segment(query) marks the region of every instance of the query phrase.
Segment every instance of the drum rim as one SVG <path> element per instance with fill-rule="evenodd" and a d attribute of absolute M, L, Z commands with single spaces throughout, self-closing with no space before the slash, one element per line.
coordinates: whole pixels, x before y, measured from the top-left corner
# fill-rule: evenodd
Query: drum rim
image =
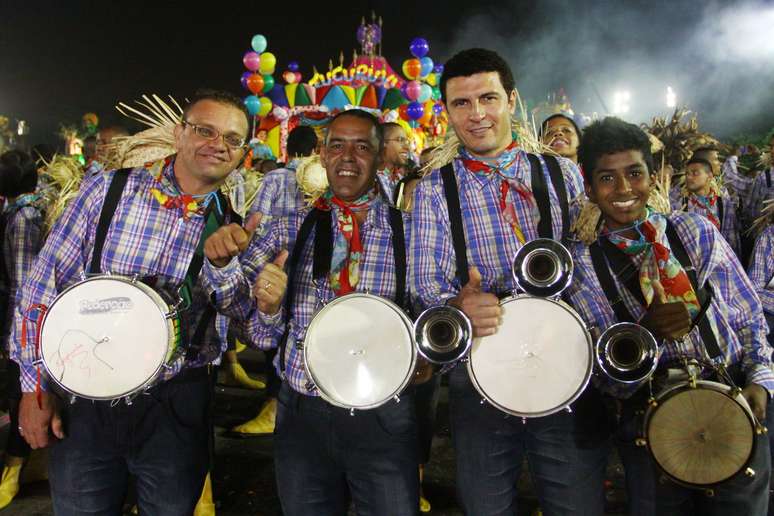
<path fill-rule="evenodd" d="M 573 316 L 585 333 L 588 353 L 588 358 L 583 381 L 573 395 L 562 405 L 544 411 L 531 413 L 516 411 L 502 405 L 491 398 L 480 385 L 475 374 L 473 362 L 473 345 L 471 348 L 466 365 L 470 380 L 477 392 L 492 406 L 507 414 L 524 418 L 536 418 L 548 416 L 569 408 L 582 394 L 589 385 L 593 371 L 594 362 L 593 353 L 593 340 L 585 323 L 577 312 L 567 303 L 561 300 L 527 294 L 521 294 L 508 296 L 500 301 L 500 306 L 523 298 L 538 299 L 556 304 Z"/>
<path fill-rule="evenodd" d="M 368 410 L 380 407 L 401 394 L 412 381 L 417 362 L 417 351 L 413 339 L 413 323 L 405 312 L 395 303 L 387 298 L 363 292 L 353 292 L 336 298 L 325 304 L 315 313 L 305 331 L 303 341 L 303 352 L 304 368 L 307 376 L 322 399 L 334 406 L 351 410 Z M 364 298 L 381 302 L 390 308 L 399 315 L 406 329 L 407 335 L 411 344 L 411 363 L 405 379 L 398 388 L 392 394 L 381 401 L 366 405 L 360 405 L 356 406 L 340 402 L 321 389 L 317 382 L 317 376 L 312 371 L 309 365 L 308 354 L 309 331 L 320 313 L 333 306 L 355 298 Z"/>
<path fill-rule="evenodd" d="M 170 307 L 154 289 L 147 285 L 130 277 L 111 274 L 100 274 L 85 279 L 72 284 L 57 295 L 44 314 L 40 325 L 42 338 L 43 330 L 48 316 L 55 305 L 70 291 L 86 283 L 98 280 L 113 280 L 132 285 L 148 296 L 158 308 L 166 323 L 169 338 L 167 351 L 159 364 L 149 378 L 139 386 L 117 396 L 88 396 L 74 391 L 64 385 L 50 372 L 44 355 L 41 350 L 39 357 L 44 367 L 47 377 L 58 387 L 68 394 L 79 398 L 96 401 L 109 401 L 118 400 L 135 394 L 145 389 L 157 379 L 160 371 L 167 364 L 174 349 L 169 344 L 174 338 L 174 329 L 168 316 Z"/>
<path fill-rule="evenodd" d="M 676 477 L 661 466 L 653 451 L 649 432 L 653 414 L 658 411 L 664 400 L 670 398 L 679 393 L 692 388 L 690 380 L 681 381 L 667 387 L 658 393 L 655 398 L 656 405 L 649 404 L 643 421 L 642 430 L 649 454 L 660 471 L 677 484 L 691 488 L 707 488 L 720 485 L 733 479 L 745 470 L 753 459 L 757 449 L 757 442 L 754 415 L 746 400 L 740 395 L 742 402 L 728 395 L 729 390 L 734 388 L 726 384 L 710 380 L 697 379 L 695 385 L 704 387 L 724 395 L 739 405 L 751 426 L 753 438 L 749 456 L 741 467 L 733 474 L 717 482 L 704 484 L 694 483 Z"/>

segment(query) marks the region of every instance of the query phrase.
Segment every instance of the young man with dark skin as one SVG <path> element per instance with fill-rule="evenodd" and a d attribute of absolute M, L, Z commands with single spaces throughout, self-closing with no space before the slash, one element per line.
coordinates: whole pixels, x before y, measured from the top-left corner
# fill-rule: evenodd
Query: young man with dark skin
<path fill-rule="evenodd" d="M 449 303 L 463 311 L 471 321 L 476 338 L 497 334 L 503 313 L 498 296 L 518 290 L 511 274 L 513 256 L 525 243 L 539 237 L 539 202 L 551 212 L 550 238 L 560 239 L 564 230 L 560 193 L 551 181 L 544 156 L 531 156 L 520 148 L 513 135 L 511 117 L 516 105 L 516 91 L 510 67 L 499 55 L 487 49 L 468 49 L 454 56 L 445 66 L 440 86 L 451 125 L 460 141 L 459 155 L 453 159 L 452 169 L 433 170 L 420 181 L 413 196 L 410 275 L 415 303 L 423 308 Z M 466 514 L 481 516 L 517 513 L 517 484 L 523 459 L 527 457 L 542 511 L 547 515 L 602 514 L 605 453 L 602 446 L 581 449 L 577 441 L 593 439 L 580 425 L 581 416 L 564 411 L 547 416 L 523 419 L 510 416 L 483 400 L 474 387 L 464 366 L 456 365 L 449 374 L 450 418 L 456 455 L 458 496 Z M 449 203 L 457 200 L 444 194 L 450 171 L 457 186 L 469 270 L 459 271 L 455 263 L 457 252 L 453 242 Z M 582 180 L 575 164 L 560 157 L 556 162 L 569 203 L 567 218 L 571 224 L 577 216 L 576 198 L 583 195 Z M 532 185 L 533 174 L 542 174 L 548 197 L 537 201 Z"/>
<path fill-rule="evenodd" d="M 55 513 L 66 515 L 120 513 L 129 474 L 135 477 L 140 512 L 164 515 L 191 515 L 202 490 L 208 464 L 209 392 L 208 365 L 223 352 L 213 320 L 203 326 L 199 341 L 187 336 L 180 344 L 191 352 L 176 354 L 150 383 L 146 395 L 136 396 L 131 404 L 75 398 L 73 403 L 63 403 L 44 371 L 37 372 L 35 325 L 28 322 L 29 307 L 51 304 L 59 292 L 81 281 L 89 267 L 98 237 L 97 228 L 107 191 L 118 172 L 109 170 L 86 179 L 78 194 L 53 227 L 19 296 L 11 342 L 11 355 L 21 368 L 20 432 L 33 449 L 49 446 L 49 476 Z M 176 154 L 154 164 L 129 170 L 104 238 L 99 270 L 122 276 L 143 278 L 174 300 L 205 231 L 205 215 L 216 209 L 221 220 L 230 218 L 227 201 L 214 201 L 218 188 L 244 157 L 249 118 L 241 100 L 225 92 L 199 91 L 184 111 L 182 121 L 174 128 Z M 191 292 L 191 307 L 180 316 L 193 327 L 201 322 L 210 304 L 196 277 Z M 132 427 L 130 433 L 117 430 Z M 171 202 L 161 203 L 161 195 Z"/>
<path fill-rule="evenodd" d="M 765 422 L 774 378 L 761 303 L 735 255 L 711 221 L 694 213 L 674 212 L 667 217 L 648 208 L 653 164 L 648 137 L 638 127 L 614 118 L 606 118 L 585 129 L 578 159 L 586 172 L 586 192 L 603 213 L 598 239 L 589 245 L 580 242 L 573 248 L 574 278 L 567 297 L 586 322 L 601 332 L 617 322 L 639 322 L 660 342 L 657 375 L 681 366 L 683 358 L 704 358 L 712 346 L 706 343 L 715 339 L 728 369 L 758 420 Z M 658 482 L 659 473 L 646 448 L 634 445 L 642 430 L 642 419 L 649 395 L 646 380 L 623 385 L 601 374 L 595 377 L 602 389 L 620 399 L 619 450 L 626 472 L 631 515 L 673 514 L 719 515 L 724 514 L 766 514 L 770 468 L 768 437 L 756 435 L 756 449 L 750 465 L 756 472 L 753 480 L 741 475 L 715 487 L 711 498 L 703 490 L 686 488 L 670 481 Z M 632 268 L 637 272 L 634 283 L 622 279 L 621 274 Z M 612 293 L 599 278 L 609 276 L 618 294 Z M 682 245 L 690 263 L 685 266 L 677 249 Z M 702 333 L 702 317 L 708 321 L 709 333 Z M 611 266 L 617 255 L 626 266 Z M 713 295 L 704 297 L 704 286 L 711 286 Z M 714 372 L 704 367 L 700 375 L 705 378 Z"/>
<path fill-rule="evenodd" d="M 540 134 L 542 142 L 561 156 L 577 164 L 577 153 L 580 140 L 580 130 L 574 120 L 563 114 L 559 113 L 547 118 L 541 125 L 541 129 Z"/>
<path fill-rule="evenodd" d="M 357 514 L 404 515 L 419 513 L 417 440 L 413 393 L 409 390 L 401 394 L 400 403 L 391 400 L 374 409 L 351 412 L 326 402 L 307 374 L 300 345 L 320 304 L 351 292 L 365 292 L 397 301 L 399 291 L 393 249 L 393 225 L 388 202 L 377 191 L 376 174 L 382 143 L 381 129 L 376 118 L 361 109 L 341 112 L 331 122 L 321 154 L 330 187 L 311 208 L 272 219 L 265 235 L 250 242 L 250 234 L 237 225 L 225 226 L 209 238 L 204 249 L 209 262 L 204 269 L 215 303 L 243 324 L 247 342 L 264 349 L 279 346 L 282 383 L 278 396 L 277 419 L 274 436 L 276 477 L 284 515 L 345 514 L 351 497 Z M 302 242 L 295 234 L 309 214 L 331 218 L 331 240 L 334 246 L 329 271 L 317 280 L 313 279 L 314 239 L 311 235 Z M 292 275 L 294 290 L 289 314 L 282 305 L 288 284 L 288 274 Z M 289 249 L 298 249 L 299 263 L 291 272 L 284 271 Z M 358 372 L 342 367 L 340 375 L 354 375 Z M 281 343 L 287 329 L 287 339 Z"/>

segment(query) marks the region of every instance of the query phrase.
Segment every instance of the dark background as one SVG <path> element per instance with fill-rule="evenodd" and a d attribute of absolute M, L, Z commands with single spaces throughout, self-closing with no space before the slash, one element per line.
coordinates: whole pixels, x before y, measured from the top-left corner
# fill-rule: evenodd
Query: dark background
<path fill-rule="evenodd" d="M 274 77 L 278 82 L 289 61 L 298 60 L 305 80 L 311 79 L 312 65 L 324 72 L 330 59 L 337 61 L 340 50 L 348 61 L 358 44 L 354 35 L 362 17 L 370 18 L 371 10 L 383 18 L 383 53 L 397 72 L 409 56 L 408 45 L 413 37 L 424 36 L 430 43 L 430 56 L 439 63 L 466 46 L 484 46 L 501 51 L 512 65 L 521 94 L 534 105 L 550 92 L 564 87 L 577 111 L 605 113 L 602 101 L 610 108 L 613 91 L 623 88 L 633 92 L 632 111 L 623 117 L 638 123 L 669 112 L 663 101 L 667 84 L 678 92 L 678 102 L 699 113 L 702 127 L 726 139 L 742 133 L 762 134 L 774 126 L 774 3 L 767 1 L 709 2 L 686 1 L 572 1 L 568 0 L 467 2 L 338 1 L 184 2 L 36 1 L 0 0 L 0 113 L 12 119 L 27 119 L 32 131 L 28 142 L 56 142 L 59 123 L 77 124 L 85 111 L 97 112 L 102 127 L 118 122 L 138 130 L 112 108 L 119 101 L 129 102 L 145 93 L 170 94 L 182 100 L 200 86 L 223 88 L 245 96 L 238 79 L 244 70 L 241 59 L 254 33 L 264 34 L 278 62 Z"/>

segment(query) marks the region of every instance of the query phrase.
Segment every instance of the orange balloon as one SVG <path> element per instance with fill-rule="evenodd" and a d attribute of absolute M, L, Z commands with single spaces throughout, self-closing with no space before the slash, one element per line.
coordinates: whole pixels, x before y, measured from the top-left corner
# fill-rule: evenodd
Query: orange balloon
<path fill-rule="evenodd" d="M 404 104 L 400 106 L 399 105 L 398 112 L 401 119 L 407 121 L 411 120 L 407 113 L 408 104 Z"/>
<path fill-rule="evenodd" d="M 249 76 L 246 82 L 248 88 L 253 94 L 257 95 L 261 93 L 265 85 L 263 77 L 259 74 L 256 73 Z"/>
<path fill-rule="evenodd" d="M 432 109 L 435 102 L 431 100 L 424 103 L 424 115 L 416 121 L 421 125 L 424 126 L 428 125 L 431 121 L 434 114 Z"/>
<path fill-rule="evenodd" d="M 404 62 L 402 68 L 404 74 L 408 79 L 412 80 L 416 80 L 420 76 L 421 72 L 421 64 L 419 59 L 409 59 Z"/>

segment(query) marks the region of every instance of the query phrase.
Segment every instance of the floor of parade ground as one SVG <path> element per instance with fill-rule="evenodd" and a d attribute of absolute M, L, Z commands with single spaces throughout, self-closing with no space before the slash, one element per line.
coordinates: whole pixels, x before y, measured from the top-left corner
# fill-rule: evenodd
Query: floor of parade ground
<path fill-rule="evenodd" d="M 274 516 L 281 514 L 274 481 L 271 436 L 238 439 L 229 433 L 228 429 L 253 417 L 257 412 L 264 397 L 263 392 L 218 385 L 216 389 L 215 430 L 214 496 L 218 516 L 235 516 L 239 515 Z M 426 468 L 424 490 L 432 505 L 432 515 L 458 516 L 463 514 L 456 501 L 454 488 L 455 464 L 449 429 L 446 390 L 443 386 L 430 464 Z M 22 485 L 19 495 L 1 514 L 5 515 L 41 516 L 52 514 L 47 482 L 43 480 Z M 625 493 L 623 489 L 623 474 L 619 461 L 612 455 L 608 471 L 606 493 L 608 515 L 625 515 Z M 528 476 L 525 472 L 520 481 L 519 515 L 530 516 L 538 505 Z M 248 350 L 240 354 L 240 361 L 251 375 L 263 370 L 262 354 Z M 7 427 L 7 416 L 0 437 L 0 442 L 4 442 Z"/>

